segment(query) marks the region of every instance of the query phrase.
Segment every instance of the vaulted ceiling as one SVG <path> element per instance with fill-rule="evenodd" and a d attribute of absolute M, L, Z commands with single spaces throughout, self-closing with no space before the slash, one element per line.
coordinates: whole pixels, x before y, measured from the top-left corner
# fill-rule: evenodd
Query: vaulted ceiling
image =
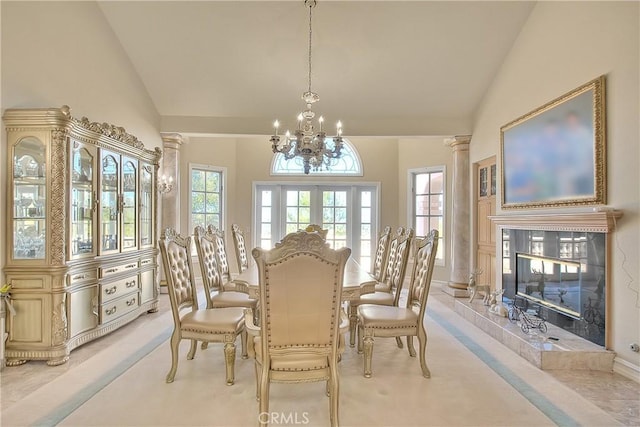
<path fill-rule="evenodd" d="M 395 136 L 448 135 L 470 132 L 475 111 L 532 10 L 534 2 L 433 1 L 342 1 L 320 0 L 313 10 L 313 58 L 312 89 L 321 96 L 314 109 L 330 123 L 342 119 L 346 135 Z M 278 118 L 285 127 L 294 127 L 296 114 L 304 108 L 301 95 L 307 88 L 308 9 L 302 1 L 103 1 L 100 8 L 145 85 L 162 119 L 161 130 L 188 133 L 226 134 L 269 134 L 274 119 Z"/>

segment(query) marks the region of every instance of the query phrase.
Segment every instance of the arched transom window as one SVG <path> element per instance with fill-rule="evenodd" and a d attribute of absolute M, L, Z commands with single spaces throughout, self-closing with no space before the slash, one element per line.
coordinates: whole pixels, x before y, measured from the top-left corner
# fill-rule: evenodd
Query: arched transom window
<path fill-rule="evenodd" d="M 355 148 L 347 139 L 343 138 L 343 146 L 340 159 L 332 159 L 329 167 L 324 166 L 321 170 L 311 172 L 311 175 L 334 176 L 363 176 L 362 164 L 359 156 Z M 284 175 L 295 176 L 299 175 L 304 176 L 304 172 L 302 159 L 298 157 L 288 160 L 285 159 L 284 155 L 280 153 L 276 153 L 273 157 L 271 171 L 271 175 Z"/>

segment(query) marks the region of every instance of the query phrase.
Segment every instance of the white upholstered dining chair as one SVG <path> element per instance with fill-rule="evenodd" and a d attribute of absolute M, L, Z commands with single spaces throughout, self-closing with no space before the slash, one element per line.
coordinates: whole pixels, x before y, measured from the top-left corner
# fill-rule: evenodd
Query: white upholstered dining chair
<path fill-rule="evenodd" d="M 393 239 L 385 274 L 384 286 L 377 286 L 374 292 L 361 295 L 359 298 L 349 301 L 347 307 L 350 323 L 350 346 L 355 346 L 357 321 L 357 307 L 363 304 L 392 305 L 397 307 L 405 278 L 407 265 L 411 250 L 411 246 L 413 235 L 413 229 L 408 229 L 399 229 L 402 233 L 398 235 Z M 398 346 L 402 347 L 401 339 L 397 339 Z"/>
<path fill-rule="evenodd" d="M 223 231 L 210 224 L 207 227 L 207 234 L 211 237 L 215 247 L 215 254 L 222 285 L 234 287 L 233 278 L 230 269 L 226 247 L 226 243 L 224 233 Z"/>
<path fill-rule="evenodd" d="M 234 369 L 236 350 L 235 342 L 238 335 L 241 335 L 243 357 L 246 357 L 246 335 L 244 317 L 244 309 L 239 307 L 227 308 L 199 308 L 197 292 L 194 277 L 190 250 L 191 246 L 191 237 L 182 237 L 172 229 L 165 229 L 159 241 L 159 246 L 162 257 L 172 313 L 174 322 L 174 329 L 170 340 L 171 356 L 171 367 L 166 379 L 167 384 L 173 382 L 176 374 L 178 363 L 179 345 L 182 339 L 190 340 L 191 346 L 187 356 L 189 360 L 194 358 L 197 348 L 197 341 L 224 343 L 224 357 L 226 369 L 226 383 L 231 386 L 234 382 Z"/>
<path fill-rule="evenodd" d="M 391 226 L 386 226 L 380 235 L 377 242 L 377 246 L 373 264 L 370 273 L 377 281 L 382 281 L 387 262 L 389 249 L 389 245 L 391 238 Z"/>
<path fill-rule="evenodd" d="M 246 242 L 245 237 L 243 232 L 238 224 L 232 224 L 232 236 L 234 244 L 234 250 L 238 267 L 239 272 L 241 273 L 247 269 L 249 261 L 246 246 Z"/>
<path fill-rule="evenodd" d="M 417 241 L 417 250 L 405 307 L 366 304 L 358 306 L 358 352 L 364 351 L 364 376 L 368 378 L 372 376 L 372 360 L 374 341 L 374 337 L 407 337 L 407 347 L 411 358 L 416 355 L 413 345 L 412 337 L 417 336 L 419 341 L 420 361 L 423 376 L 429 378 L 430 372 L 427 366 L 425 356 L 427 336 L 424 324 L 424 317 L 437 249 L 438 239 L 438 230 L 433 230 L 424 238 Z"/>
<path fill-rule="evenodd" d="M 257 305 L 257 300 L 249 297 L 248 293 L 243 291 L 242 285 L 238 284 L 223 286 L 216 254 L 216 242 L 217 236 L 209 230 L 205 231 L 204 227 L 198 226 L 194 229 L 195 243 L 203 282 L 205 290 L 205 296 L 207 300 L 207 308 L 234 307 L 239 307 L 256 309 Z"/>
<path fill-rule="evenodd" d="M 256 327 L 249 309 L 245 318 L 248 326 L 256 336 L 253 341 L 255 352 L 257 390 L 260 414 L 268 413 L 270 382 L 297 383 L 316 381 L 327 381 L 327 391 L 329 395 L 331 424 L 337 427 L 339 391 L 338 363 L 341 343 L 341 326 L 346 329 L 348 322 L 342 322 L 341 297 L 345 265 L 351 251 L 348 247 L 333 251 L 318 233 L 299 231 L 288 235 L 271 250 L 253 249 L 252 254 L 256 261 L 259 273 L 260 329 Z"/>

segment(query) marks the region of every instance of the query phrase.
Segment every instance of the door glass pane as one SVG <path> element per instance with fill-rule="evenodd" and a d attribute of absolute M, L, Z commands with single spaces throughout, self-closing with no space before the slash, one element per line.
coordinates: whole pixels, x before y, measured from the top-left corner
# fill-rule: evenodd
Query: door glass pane
<path fill-rule="evenodd" d="M 285 230 L 287 234 L 293 232 L 306 228 L 311 222 L 311 191 L 286 190 L 286 221 Z"/>
<path fill-rule="evenodd" d="M 71 247 L 71 252 L 72 256 L 82 254 L 89 254 L 93 252 L 94 203 L 95 196 L 93 187 L 94 177 L 93 157 L 89 151 L 84 147 L 80 147 L 72 151 L 71 168 L 72 166 L 71 187 L 71 210 L 70 214 L 71 225 L 70 229 Z"/>
<path fill-rule="evenodd" d="M 125 161 L 123 168 L 123 192 L 122 215 L 122 221 L 123 249 L 133 248 L 137 246 L 136 242 L 137 228 L 136 206 L 137 200 L 137 162 L 129 159 Z"/>
<path fill-rule="evenodd" d="M 107 154 L 103 156 L 102 163 L 101 186 L 101 202 L 100 206 L 101 212 L 101 220 L 102 251 L 117 251 L 119 247 L 118 222 L 118 191 L 119 163 L 114 155 Z"/>
<path fill-rule="evenodd" d="M 347 211 L 346 207 L 347 203 L 347 191 L 324 190 L 322 194 L 323 205 L 322 207 L 323 219 L 322 228 L 329 230 L 327 234 L 327 241 L 331 247 L 335 249 L 346 246 L 347 240 Z"/>
<path fill-rule="evenodd" d="M 260 214 L 259 227 L 260 227 L 259 234 L 260 238 L 259 243 L 260 247 L 264 249 L 270 249 L 273 245 L 272 218 L 274 217 L 272 209 L 273 200 L 273 194 L 271 190 L 262 190 L 260 193 L 260 205 L 259 210 Z"/>
<path fill-rule="evenodd" d="M 46 213 L 47 209 L 46 188 L 46 149 L 45 144 L 36 138 L 28 137 L 23 139 L 15 146 L 13 162 L 13 192 L 14 198 L 13 221 L 13 258 L 18 259 L 44 259 L 46 250 Z"/>

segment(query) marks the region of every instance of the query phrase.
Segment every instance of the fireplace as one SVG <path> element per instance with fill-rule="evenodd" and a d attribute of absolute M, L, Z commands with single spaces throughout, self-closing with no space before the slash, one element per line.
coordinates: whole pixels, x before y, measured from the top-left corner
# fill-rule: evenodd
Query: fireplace
<path fill-rule="evenodd" d="M 580 319 L 582 303 L 582 269 L 586 270 L 587 266 L 578 262 L 538 256 L 522 253 L 516 253 L 516 295 L 532 302 L 537 303 L 570 317 Z M 603 288 L 601 289 L 599 295 L 601 300 Z"/>
<path fill-rule="evenodd" d="M 608 267 L 610 246 L 610 236 L 615 224 L 615 219 L 621 216 L 620 211 L 599 211 L 576 214 L 495 216 L 491 219 L 499 226 L 502 250 L 501 271 L 503 299 L 507 306 L 514 303 L 543 318 L 548 322 L 601 346 L 607 347 L 607 298 L 610 288 Z"/>

